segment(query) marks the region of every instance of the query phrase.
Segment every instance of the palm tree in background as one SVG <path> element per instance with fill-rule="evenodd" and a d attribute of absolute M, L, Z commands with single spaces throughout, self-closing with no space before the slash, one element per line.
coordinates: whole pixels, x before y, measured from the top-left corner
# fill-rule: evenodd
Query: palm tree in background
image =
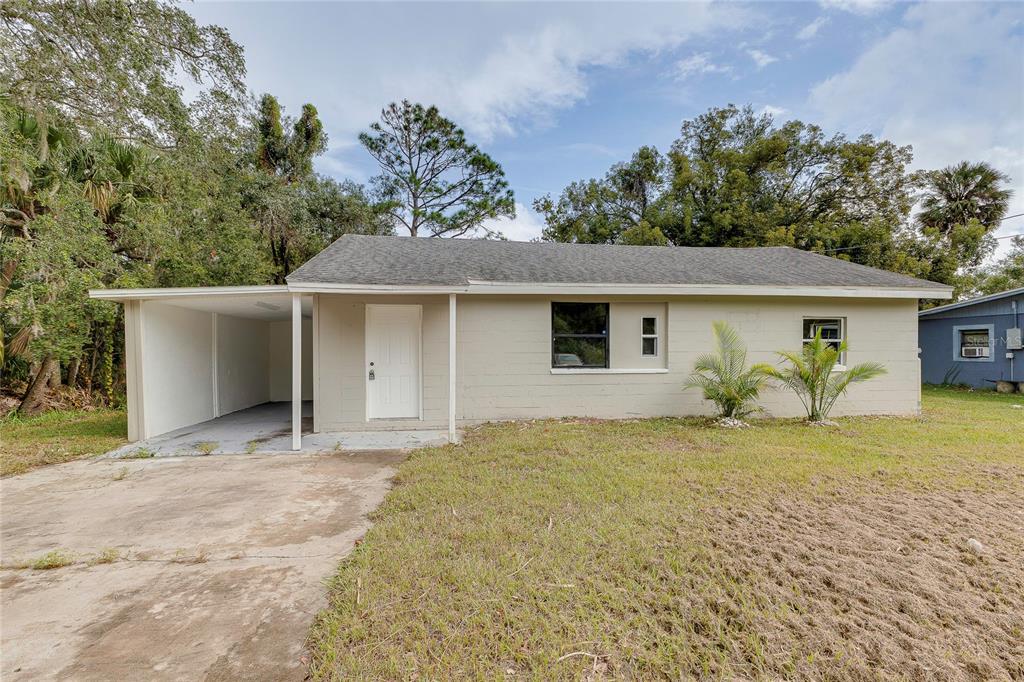
<path fill-rule="evenodd" d="M 973 219 L 992 230 L 1005 215 L 1013 192 L 1002 186 L 1009 181 L 1009 177 L 984 161 L 975 163 L 964 161 L 954 165 L 926 173 L 924 195 L 918 220 L 922 227 L 934 229 L 947 236 L 956 225 L 968 225 Z"/>
<path fill-rule="evenodd" d="M 974 288 L 976 278 L 971 271 L 983 263 L 995 250 L 997 243 L 991 234 L 1006 215 L 1012 192 L 1004 186 L 1010 178 L 985 162 L 974 163 L 965 161 L 948 167 L 923 174 L 923 189 L 917 223 L 929 251 L 928 259 L 931 263 L 928 279 L 953 286 L 955 300 Z"/>

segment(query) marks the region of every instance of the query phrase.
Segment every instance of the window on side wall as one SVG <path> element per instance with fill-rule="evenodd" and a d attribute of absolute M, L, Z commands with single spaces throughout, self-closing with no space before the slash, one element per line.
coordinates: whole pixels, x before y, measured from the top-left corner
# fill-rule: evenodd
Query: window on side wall
<path fill-rule="evenodd" d="M 657 357 L 659 353 L 658 342 L 658 317 L 641 317 L 641 355 L 644 357 Z"/>
<path fill-rule="evenodd" d="M 803 323 L 803 343 L 807 344 L 814 340 L 819 330 L 823 341 L 838 351 L 845 339 L 846 331 L 845 319 L 841 318 L 804 318 Z M 838 359 L 838 365 L 846 365 L 846 353 L 842 352 Z"/>
<path fill-rule="evenodd" d="M 609 368 L 609 303 L 552 302 L 552 368 Z"/>
<path fill-rule="evenodd" d="M 986 328 L 979 329 L 959 329 L 959 357 L 963 359 L 986 359 L 990 357 L 990 331 Z"/>

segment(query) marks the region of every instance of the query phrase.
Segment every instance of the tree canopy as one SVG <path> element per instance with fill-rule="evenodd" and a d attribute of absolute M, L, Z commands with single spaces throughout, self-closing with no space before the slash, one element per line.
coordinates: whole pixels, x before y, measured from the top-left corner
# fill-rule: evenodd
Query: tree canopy
<path fill-rule="evenodd" d="M 973 163 L 965 161 L 948 167 L 922 174 L 922 189 L 919 213 L 916 217 L 917 226 L 926 245 L 930 263 L 929 274 L 932 279 L 953 285 L 957 295 L 970 291 L 976 284 L 972 271 L 996 250 L 996 241 L 992 234 L 1007 211 L 1012 192 L 1004 186 L 1010 179 L 987 163 Z"/>
<path fill-rule="evenodd" d="M 81 385 L 106 400 L 116 400 L 123 371 L 120 306 L 87 298 L 88 288 L 256 284 L 282 281 L 285 275 L 345 232 L 388 233 L 384 212 L 360 185 L 317 176 L 312 163 L 326 148 L 326 135 L 315 107 L 307 103 L 295 119 L 287 117 L 270 94 L 255 102 L 243 96 L 244 64 L 240 47 L 221 28 L 200 26 L 176 4 L 152 1 L 91 3 L 14 0 L 0 4 L 0 321 L 4 352 L 0 360 L 5 388 L 27 381 L 22 410 L 37 410 L 47 386 L 64 381 Z M 186 105 L 177 79 L 181 73 L 199 83 L 199 95 Z"/>
<path fill-rule="evenodd" d="M 379 164 L 382 173 L 372 180 L 379 197 L 387 206 L 395 228 L 404 228 L 411 236 L 458 237 L 486 230 L 483 221 L 500 217 L 515 217 L 514 198 L 500 165 L 476 146 L 467 141 L 463 130 L 441 115 L 436 107 L 427 107 L 404 100 L 389 105 L 382 111 L 380 121 L 372 123 L 369 131 L 359 135 L 360 142 Z"/>
<path fill-rule="evenodd" d="M 668 244 L 679 246 L 790 246 L 953 285 L 957 294 L 970 290 L 976 277 L 970 273 L 990 254 L 994 242 L 990 234 L 1005 213 L 1011 192 L 1004 186 L 1008 179 L 986 164 L 966 163 L 926 173 L 911 172 L 912 150 L 866 134 L 853 140 L 839 134 L 827 136 L 820 127 L 795 120 L 777 124 L 772 116 L 732 105 L 710 110 L 682 124 L 679 137 L 664 156 L 653 147 L 641 147 L 629 161 L 615 164 L 603 178 L 573 182 L 556 198 L 544 195 L 533 204 L 546 221 L 543 239 L 587 243 Z M 916 219 L 912 217 L 915 205 L 921 209 Z"/>
<path fill-rule="evenodd" d="M 0 6 L 0 87 L 18 104 L 40 117 L 53 112 L 88 127 L 101 127 L 117 135 L 169 144 L 187 127 L 188 112 L 176 74 L 183 74 L 194 82 L 230 98 L 242 97 L 245 68 L 242 49 L 221 26 L 199 26 L 186 11 L 174 4 L 152 0 L 108 0 L 104 2 L 29 0 L 5 0 Z"/>
<path fill-rule="evenodd" d="M 1024 237 L 1017 236 L 1012 239 L 1010 251 L 1003 258 L 991 265 L 982 269 L 978 274 L 974 292 L 981 295 L 987 295 L 1018 288 L 1024 288 Z"/>

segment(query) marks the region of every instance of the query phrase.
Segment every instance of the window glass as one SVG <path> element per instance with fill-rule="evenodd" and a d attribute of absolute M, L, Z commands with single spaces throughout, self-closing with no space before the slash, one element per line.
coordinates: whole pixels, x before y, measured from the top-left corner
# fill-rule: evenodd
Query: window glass
<path fill-rule="evenodd" d="M 605 303 L 552 303 L 552 367 L 575 368 L 589 367 L 608 368 L 608 331 L 609 305 Z"/>
<path fill-rule="evenodd" d="M 608 303 L 552 303 L 553 319 L 553 333 L 558 334 L 595 335 L 607 335 L 608 323 Z"/>
<path fill-rule="evenodd" d="M 657 356 L 658 352 L 657 321 L 657 317 L 643 317 L 641 327 L 641 356 Z"/>
<path fill-rule="evenodd" d="M 821 335 L 823 340 L 841 340 L 841 320 L 837 319 L 805 319 L 803 323 L 804 327 L 803 338 L 806 340 L 813 340 L 820 329 Z"/>
<path fill-rule="evenodd" d="M 813 341 L 820 330 L 822 340 L 838 351 L 845 337 L 845 327 L 843 318 L 805 318 L 803 322 L 803 340 L 805 344 Z M 837 364 L 844 365 L 846 360 L 845 353 L 841 353 Z"/>
<path fill-rule="evenodd" d="M 986 329 L 978 329 L 974 330 L 960 330 L 960 353 L 961 357 L 973 358 L 984 357 L 989 357 L 990 353 L 990 342 L 989 331 Z"/>
<path fill-rule="evenodd" d="M 577 337 L 555 337 L 553 348 L 553 367 L 607 367 L 607 339 L 597 339 Z"/>

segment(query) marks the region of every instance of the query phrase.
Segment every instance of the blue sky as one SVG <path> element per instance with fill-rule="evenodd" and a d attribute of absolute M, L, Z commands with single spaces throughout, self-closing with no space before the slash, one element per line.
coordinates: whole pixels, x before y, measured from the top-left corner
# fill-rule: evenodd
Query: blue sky
<path fill-rule="evenodd" d="M 987 160 L 1011 176 L 1016 195 L 1011 213 L 1024 212 L 1024 3 L 890 3 L 877 0 L 829 0 L 821 2 L 761 3 L 363 3 L 201 3 L 187 6 L 200 22 L 223 25 L 245 47 L 250 90 L 276 94 L 288 112 L 297 112 L 304 101 L 317 105 L 330 137 L 330 150 L 316 165 L 323 174 L 365 182 L 377 169 L 355 139 L 389 101 L 405 98 L 436 105 L 503 166 L 516 194 L 518 217 L 495 226 L 516 240 L 538 237 L 542 223 L 529 207 L 535 197 L 557 192 L 574 179 L 596 177 L 646 143 L 665 150 L 678 135 L 680 123 L 712 107 L 734 102 L 773 112 L 777 119 L 798 118 L 853 137 L 868 132 L 915 148 L 915 167 L 934 168 L 963 159 Z M 1024 218 L 1004 222 L 998 234 L 1024 232 Z"/>

